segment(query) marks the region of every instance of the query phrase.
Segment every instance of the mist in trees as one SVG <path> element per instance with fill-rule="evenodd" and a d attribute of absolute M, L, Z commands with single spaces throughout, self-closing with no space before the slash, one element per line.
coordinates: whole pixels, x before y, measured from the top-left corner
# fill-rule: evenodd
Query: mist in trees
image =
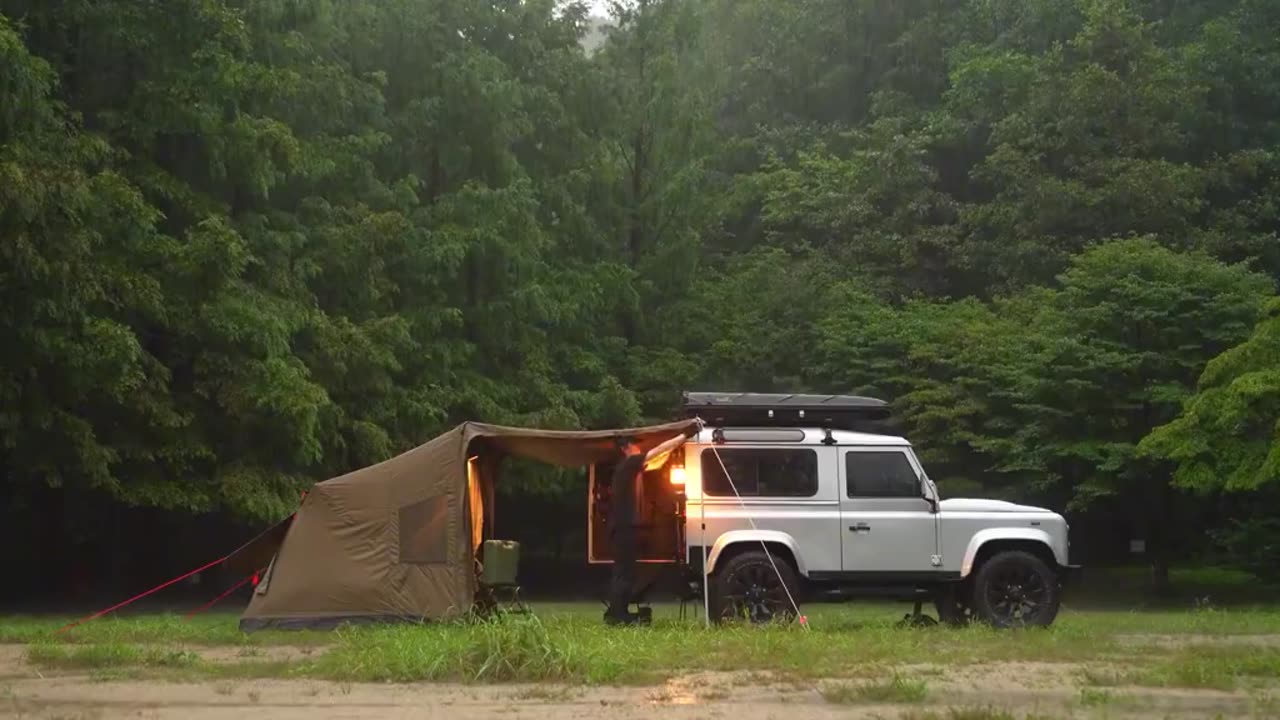
<path fill-rule="evenodd" d="M 1280 266 L 1280 6 L 1261 0 L 1199 2 L 968 0 L 625 0 L 604 24 L 582 4 L 548 0 L 386 0 L 211 0 L 62 2 L 0 0 L 0 448 L 5 506 L 15 523 L 36 510 L 56 524 L 103 503 L 229 515 L 255 524 L 284 516 L 312 482 L 389 457 L 464 419 L 558 427 L 602 427 L 668 418 L 681 388 L 882 394 L 947 495 L 983 493 L 1044 503 L 1119 528 L 1093 551 L 1111 560 L 1128 536 L 1146 538 L 1160 582 L 1170 561 L 1223 550 L 1256 569 L 1247 549 L 1280 534 L 1267 518 L 1280 478 L 1280 363 L 1274 298 Z M 537 522 L 581 526 L 581 478 L 522 467 L 503 492 L 544 509 Z"/>

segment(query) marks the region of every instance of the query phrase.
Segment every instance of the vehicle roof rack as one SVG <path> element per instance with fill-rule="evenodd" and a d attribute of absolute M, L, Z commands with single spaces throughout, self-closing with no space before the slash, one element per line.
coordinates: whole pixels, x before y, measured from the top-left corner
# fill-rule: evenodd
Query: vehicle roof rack
<path fill-rule="evenodd" d="M 682 410 L 686 417 L 699 417 L 709 424 L 718 427 L 758 427 L 803 426 L 874 432 L 882 430 L 890 414 L 888 403 L 876 398 L 848 395 L 752 393 L 684 392 Z"/>

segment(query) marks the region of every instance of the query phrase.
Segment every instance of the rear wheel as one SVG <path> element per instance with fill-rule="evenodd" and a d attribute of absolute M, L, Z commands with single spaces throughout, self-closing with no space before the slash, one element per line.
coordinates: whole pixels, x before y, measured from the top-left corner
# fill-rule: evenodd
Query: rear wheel
<path fill-rule="evenodd" d="M 719 621 L 745 621 L 758 624 L 779 621 L 787 622 L 795 618 L 795 610 L 790 599 L 795 597 L 798 583 L 794 571 L 786 561 L 761 551 L 748 551 L 734 556 L 715 574 L 712 584 L 712 615 Z"/>
<path fill-rule="evenodd" d="M 1021 551 L 1005 551 L 992 556 L 980 567 L 974 579 L 972 606 L 976 615 L 997 628 L 1049 626 L 1055 618 L 1060 604 L 1059 586 L 1055 572 L 1040 558 L 1030 553 Z"/>

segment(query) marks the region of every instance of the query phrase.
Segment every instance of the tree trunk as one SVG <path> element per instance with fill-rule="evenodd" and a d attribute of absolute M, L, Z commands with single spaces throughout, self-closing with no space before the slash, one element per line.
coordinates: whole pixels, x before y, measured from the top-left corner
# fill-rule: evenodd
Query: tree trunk
<path fill-rule="evenodd" d="M 1153 592 L 1158 595 L 1168 595 L 1171 591 L 1172 587 L 1169 579 L 1169 563 L 1167 558 L 1160 553 L 1156 553 L 1151 560 L 1151 583 Z"/>
<path fill-rule="evenodd" d="M 1171 552 L 1169 520 L 1168 515 L 1170 504 L 1169 499 L 1170 489 L 1168 481 L 1157 476 L 1148 476 L 1147 509 L 1149 534 L 1148 549 L 1151 571 L 1151 588 L 1156 595 L 1168 595 L 1171 590 L 1169 575 L 1169 563 Z"/>

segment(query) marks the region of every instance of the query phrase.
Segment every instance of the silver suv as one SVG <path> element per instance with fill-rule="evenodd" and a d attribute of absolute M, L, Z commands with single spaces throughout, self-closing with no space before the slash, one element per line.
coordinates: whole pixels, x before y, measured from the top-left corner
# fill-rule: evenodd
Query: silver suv
<path fill-rule="evenodd" d="M 685 500 L 684 560 L 696 585 L 707 576 L 711 612 L 716 618 L 737 617 L 761 622 L 794 613 L 803 596 L 905 595 L 916 598 L 916 620 L 921 602 L 933 600 L 941 620 L 958 624 L 975 618 L 999 627 L 1051 624 L 1058 612 L 1063 581 L 1070 570 L 1068 528 L 1063 516 L 1046 509 L 995 500 L 942 498 L 906 439 L 863 431 L 887 417 L 886 403 L 872 398 L 837 396 L 686 393 L 685 412 L 707 423 L 684 447 L 682 470 Z"/>

